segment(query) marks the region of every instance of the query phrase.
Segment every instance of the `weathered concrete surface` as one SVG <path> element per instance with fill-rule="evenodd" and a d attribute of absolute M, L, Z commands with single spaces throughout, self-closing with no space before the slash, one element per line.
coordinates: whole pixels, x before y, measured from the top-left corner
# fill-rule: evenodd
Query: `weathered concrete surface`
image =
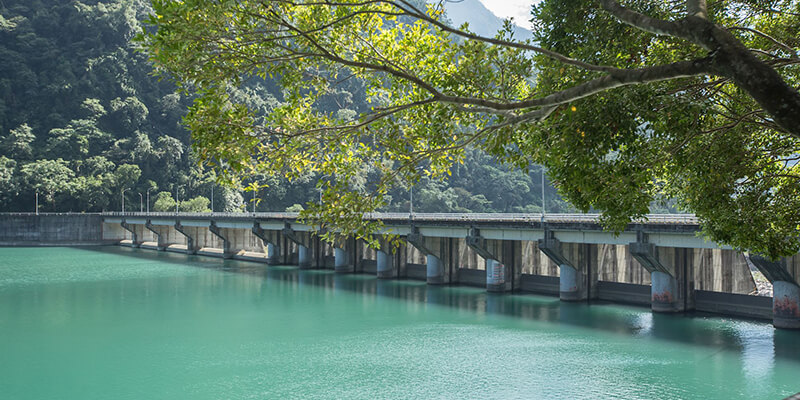
<path fill-rule="evenodd" d="M 597 285 L 598 269 L 596 263 L 596 246 L 590 244 L 576 243 L 563 243 L 547 234 L 544 239 L 539 240 L 538 247 L 551 261 L 559 266 L 560 284 L 560 299 L 567 301 L 578 301 L 597 298 Z"/>
<path fill-rule="evenodd" d="M 773 319 L 773 302 L 771 297 L 754 296 L 741 294 L 715 292 L 711 291 L 697 290 L 695 293 L 695 310 L 720 314 L 754 318 L 769 319 Z"/>
<path fill-rule="evenodd" d="M 103 237 L 103 220 L 99 214 L 50 214 L 30 215 L 0 214 L 0 245 L 7 246 L 45 246 L 113 244 L 119 241 L 112 239 L 106 241 Z"/>
<path fill-rule="evenodd" d="M 458 254 L 458 238 L 432 237 L 427 237 L 413 231 L 406 237 L 409 248 L 413 247 L 415 250 L 411 251 L 406 260 L 408 264 L 426 264 L 426 281 L 430 284 L 441 284 L 452 283 L 455 281 L 454 272 L 457 263 L 462 261 Z"/>
<path fill-rule="evenodd" d="M 778 328 L 795 329 L 800 329 L 800 286 L 792 282 L 781 281 L 777 281 L 773 283 L 774 290 L 773 299 L 773 325 Z"/>

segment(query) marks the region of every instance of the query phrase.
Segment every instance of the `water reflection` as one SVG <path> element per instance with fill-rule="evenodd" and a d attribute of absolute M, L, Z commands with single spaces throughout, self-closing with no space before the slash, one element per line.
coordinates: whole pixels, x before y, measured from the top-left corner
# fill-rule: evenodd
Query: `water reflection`
<path fill-rule="evenodd" d="M 395 299 L 438 307 L 449 307 L 480 314 L 501 315 L 558 324 L 564 324 L 648 339 L 665 340 L 738 352 L 744 366 L 745 380 L 759 380 L 769 374 L 777 357 L 800 362 L 800 332 L 773 329 L 769 322 L 726 318 L 701 314 L 676 315 L 653 313 L 644 308 L 598 303 L 593 304 L 561 302 L 557 298 L 526 294 L 515 295 L 488 293 L 479 288 L 428 285 L 420 281 L 379 280 L 372 275 L 360 274 L 337 274 L 329 270 L 300 270 L 295 267 L 275 267 L 231 260 L 222 261 L 205 257 L 190 257 L 180 254 L 114 248 L 100 250 L 151 258 L 200 267 L 217 269 L 225 272 L 250 275 L 286 284 L 264 287 L 260 290 L 302 290 L 306 288 L 324 289 L 333 293 L 341 292 Z"/>

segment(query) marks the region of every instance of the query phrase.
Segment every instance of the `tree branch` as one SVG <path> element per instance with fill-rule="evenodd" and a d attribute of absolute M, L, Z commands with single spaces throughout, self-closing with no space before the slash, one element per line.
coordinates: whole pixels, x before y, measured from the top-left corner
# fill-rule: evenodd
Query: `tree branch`
<path fill-rule="evenodd" d="M 600 0 L 602 8 L 624 23 L 644 31 L 659 35 L 664 35 L 685 38 L 689 38 L 688 31 L 678 23 L 653 18 L 624 7 L 614 0 Z"/>
<path fill-rule="evenodd" d="M 687 0 L 687 15 L 693 17 L 704 19 L 708 19 L 708 14 L 706 0 Z"/>

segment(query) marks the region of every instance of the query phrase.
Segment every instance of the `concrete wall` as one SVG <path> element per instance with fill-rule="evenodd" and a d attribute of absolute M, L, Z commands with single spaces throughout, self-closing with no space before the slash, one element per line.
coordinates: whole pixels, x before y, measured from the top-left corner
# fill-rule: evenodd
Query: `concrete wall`
<path fill-rule="evenodd" d="M 524 274 L 555 277 L 559 277 L 559 267 L 547 257 L 544 253 L 539 250 L 537 241 L 521 241 L 522 259 L 522 273 Z"/>
<path fill-rule="evenodd" d="M 624 245 L 602 244 L 598 244 L 598 257 L 597 264 L 599 268 L 599 272 L 598 277 L 600 281 L 614 282 L 641 285 L 650 285 L 650 273 L 644 268 L 632 257 L 628 246 Z"/>
<path fill-rule="evenodd" d="M 24 246 L 47 245 L 67 245 L 72 244 L 83 245 L 108 243 L 104 241 L 102 217 L 96 214 L 46 214 L 34 215 L 0 214 L 0 245 L 19 245 Z"/>
<path fill-rule="evenodd" d="M 695 290 L 745 294 L 752 292 L 755 288 L 755 284 L 743 254 L 732 250 L 714 249 L 691 249 L 693 259 Z"/>

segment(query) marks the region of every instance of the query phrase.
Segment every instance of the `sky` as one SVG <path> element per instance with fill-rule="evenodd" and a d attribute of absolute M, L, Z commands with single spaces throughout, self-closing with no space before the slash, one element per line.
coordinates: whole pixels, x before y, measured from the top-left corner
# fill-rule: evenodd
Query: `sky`
<path fill-rule="evenodd" d="M 532 4 L 539 1 L 534 0 L 478 0 L 495 15 L 501 18 L 513 17 L 515 24 L 524 28 L 530 29 L 531 25 L 528 21 L 530 18 L 530 9 Z"/>

